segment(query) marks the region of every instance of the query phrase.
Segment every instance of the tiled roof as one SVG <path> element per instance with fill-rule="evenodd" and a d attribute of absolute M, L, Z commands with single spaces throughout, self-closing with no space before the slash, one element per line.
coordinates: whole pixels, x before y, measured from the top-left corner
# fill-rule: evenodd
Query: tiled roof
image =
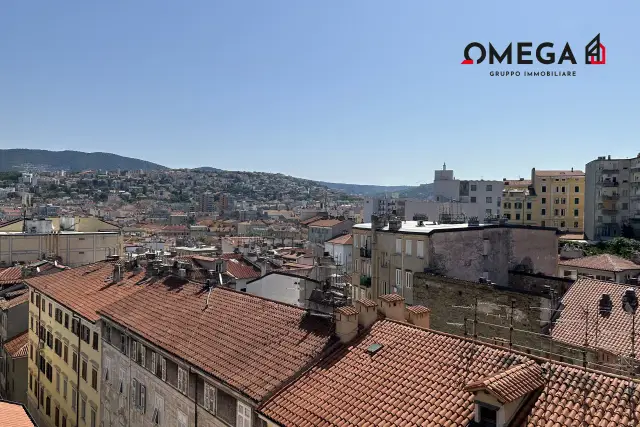
<path fill-rule="evenodd" d="M 135 284 L 144 278 L 145 274 L 143 270 L 136 272 L 123 272 L 122 280 L 115 284 L 111 283 L 114 266 L 114 262 L 106 261 L 90 264 L 52 274 L 26 279 L 26 283 L 62 304 L 68 308 L 73 310 L 92 322 L 100 320 L 96 312 L 103 307 L 123 297 L 132 294 L 141 288 Z"/>
<path fill-rule="evenodd" d="M 587 339 L 589 346 L 605 350 L 616 355 L 631 355 L 631 342 L 632 316 L 624 311 L 622 305 L 622 298 L 625 291 L 630 286 L 611 282 L 585 278 L 579 278 L 569 289 L 561 301 L 563 308 L 551 333 L 552 339 L 581 347 L 585 344 L 585 328 L 587 328 Z M 603 294 L 609 295 L 612 301 L 611 312 L 607 315 L 601 315 L 599 309 L 599 302 Z M 588 313 L 588 317 L 585 316 L 585 309 Z"/>
<path fill-rule="evenodd" d="M 505 188 L 505 190 L 509 188 L 525 188 L 531 185 L 533 181 L 529 180 L 525 180 L 515 179 L 511 180 L 507 179 L 508 180 L 503 180 L 503 184 Z"/>
<path fill-rule="evenodd" d="M 541 366 L 533 360 L 531 360 L 525 363 L 513 366 L 505 371 L 494 374 L 468 384 L 464 389 L 472 392 L 481 390 L 485 390 L 499 400 L 503 404 L 511 402 L 525 396 L 531 392 L 544 386 L 545 380 L 542 374 Z"/>
<path fill-rule="evenodd" d="M 535 362 L 539 365 L 546 381 L 540 390 L 530 393 L 517 413 L 517 420 L 511 422 L 509 426 L 526 427 L 597 426 L 616 427 L 629 425 L 631 408 L 635 408 L 636 417 L 640 417 L 640 405 L 629 405 L 630 400 L 637 402 L 640 397 L 640 387 L 634 387 L 633 396 L 629 395 L 631 381 L 603 373 L 559 363 L 551 363 L 455 336 L 422 329 L 385 319 L 374 324 L 370 330 L 348 346 L 343 347 L 315 365 L 296 380 L 267 400 L 258 408 L 261 413 L 281 425 L 304 427 L 337 425 L 362 426 L 390 426 L 467 427 L 473 418 L 474 394 L 464 389 L 466 385 L 506 371 L 515 366 Z M 372 344 L 382 344 L 381 348 L 371 355 L 368 350 Z"/>
<path fill-rule="evenodd" d="M 231 275 L 237 279 L 249 279 L 261 277 L 261 273 L 259 269 L 248 263 L 242 258 L 240 259 L 231 259 L 227 261 L 227 273 Z"/>
<path fill-rule="evenodd" d="M 366 307 L 375 307 L 377 304 L 372 300 L 364 298 L 359 298 L 361 299 L 356 300 L 356 302 L 359 302 Z"/>
<path fill-rule="evenodd" d="M 411 312 L 415 314 L 419 314 L 430 313 L 431 311 L 430 309 L 424 306 L 420 305 L 413 305 L 411 306 L 406 306 L 406 309 Z"/>
<path fill-rule="evenodd" d="M 405 299 L 399 294 L 394 293 L 392 294 L 388 294 L 380 296 L 379 298 L 387 302 L 393 302 L 402 301 Z"/>
<path fill-rule="evenodd" d="M 559 240 L 585 240 L 584 237 L 585 237 L 584 234 L 573 234 L 567 233 L 569 234 L 565 234 L 558 236 Z"/>
<path fill-rule="evenodd" d="M 335 311 L 340 314 L 347 316 L 356 315 L 359 313 L 357 309 L 353 306 L 344 306 L 337 308 Z"/>
<path fill-rule="evenodd" d="M 300 221 L 300 224 L 303 225 L 308 225 L 314 222 L 324 219 L 327 216 L 322 215 L 318 215 L 307 219 L 303 221 Z"/>
<path fill-rule="evenodd" d="M 10 299 L 4 299 L 0 299 L 0 310 L 7 310 L 17 306 L 23 303 L 28 302 L 29 298 L 28 289 L 22 289 L 20 294 Z M 9 295 L 5 295 L 5 298 L 8 296 Z"/>
<path fill-rule="evenodd" d="M 22 267 L 18 266 L 14 266 L 16 267 L 11 267 L 0 270 L 0 285 L 13 284 L 22 282 Z"/>
<path fill-rule="evenodd" d="M 609 254 L 600 254 L 602 255 L 597 255 L 580 258 L 564 260 L 560 260 L 557 264 L 567 266 L 614 272 L 621 272 L 627 270 L 640 270 L 640 265 L 621 257 Z"/>
<path fill-rule="evenodd" d="M 352 234 L 346 234 L 334 238 L 327 241 L 326 243 L 338 244 L 345 245 L 349 245 L 353 244 L 353 241 Z"/>
<path fill-rule="evenodd" d="M 343 222 L 343 220 L 335 219 L 326 219 L 324 220 L 319 220 L 309 224 L 309 227 L 332 227 L 339 224 Z"/>
<path fill-rule="evenodd" d="M 202 286 L 172 278 L 142 286 L 141 291 L 120 300 L 101 310 L 101 314 L 124 326 L 153 343 L 216 377 L 253 399 L 258 401 L 318 356 L 331 342 L 331 325 L 325 320 L 307 316 L 304 309 L 223 288 L 213 288 L 209 294 Z"/>
<path fill-rule="evenodd" d="M 26 357 L 28 353 L 28 330 L 7 341 L 4 345 L 5 351 L 13 358 Z"/>
<path fill-rule="evenodd" d="M 16 403 L 4 401 L 0 401 L 0 426 L 23 427 L 35 427 L 36 425 L 29 416 L 26 409 L 23 405 Z"/>
<path fill-rule="evenodd" d="M 563 176 L 583 176 L 586 174 L 582 171 L 578 170 L 536 170 L 535 173 L 536 176 L 544 176 L 548 177 Z"/>

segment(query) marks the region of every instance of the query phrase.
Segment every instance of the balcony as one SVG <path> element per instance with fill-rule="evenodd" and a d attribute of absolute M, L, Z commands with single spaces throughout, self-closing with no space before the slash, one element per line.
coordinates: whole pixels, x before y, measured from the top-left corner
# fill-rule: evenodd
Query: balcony
<path fill-rule="evenodd" d="M 629 219 L 633 222 L 640 222 L 640 211 L 635 211 L 631 213 Z"/>
<path fill-rule="evenodd" d="M 601 196 L 602 200 L 609 201 L 615 201 L 619 200 L 620 196 L 619 194 L 612 194 L 610 195 L 603 195 Z"/>
<path fill-rule="evenodd" d="M 366 247 L 361 247 L 360 250 L 360 257 L 363 258 L 371 258 L 371 249 Z"/>
<path fill-rule="evenodd" d="M 361 274 L 360 279 L 360 286 L 367 287 L 367 288 L 371 287 L 371 283 L 372 283 L 371 277 L 367 276 L 362 276 Z"/>
<path fill-rule="evenodd" d="M 615 173 L 619 173 L 620 171 L 619 167 L 613 166 L 606 166 L 600 171 L 603 173 L 610 174 Z"/>
<path fill-rule="evenodd" d="M 605 180 L 598 183 L 604 187 L 617 187 L 619 186 L 619 182 L 617 181 Z"/>
<path fill-rule="evenodd" d="M 618 211 L 618 209 L 614 207 L 609 207 L 607 208 L 603 208 L 602 210 L 602 214 L 605 215 L 617 215 Z"/>

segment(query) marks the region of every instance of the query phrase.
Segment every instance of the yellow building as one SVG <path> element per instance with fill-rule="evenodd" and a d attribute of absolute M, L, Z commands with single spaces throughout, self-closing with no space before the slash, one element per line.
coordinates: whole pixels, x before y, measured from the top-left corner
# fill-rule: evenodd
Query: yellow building
<path fill-rule="evenodd" d="M 569 233 L 583 233 L 584 227 L 584 210 L 585 176 L 584 172 L 575 170 L 555 171 L 539 171 L 533 168 L 531 180 L 504 180 L 504 186 L 502 202 L 503 208 L 503 216 L 507 218 L 509 223 L 547 227 L 554 227 Z"/>
<path fill-rule="evenodd" d="M 109 260 L 26 280 L 30 290 L 29 309 L 29 347 L 27 407 L 41 427 L 100 427 L 100 408 L 101 356 L 102 347 L 100 318 L 96 312 L 109 304 L 136 291 L 136 283 L 144 277 L 144 272 L 125 273 L 119 261 Z"/>
<path fill-rule="evenodd" d="M 73 267 L 103 260 L 108 256 L 123 253 L 123 242 L 121 230 L 118 226 L 104 221 L 95 217 L 70 217 L 29 220 L 18 219 L 0 226 L 0 265 L 10 265 L 15 262 L 31 262 L 50 257 L 58 257 L 63 264 Z"/>

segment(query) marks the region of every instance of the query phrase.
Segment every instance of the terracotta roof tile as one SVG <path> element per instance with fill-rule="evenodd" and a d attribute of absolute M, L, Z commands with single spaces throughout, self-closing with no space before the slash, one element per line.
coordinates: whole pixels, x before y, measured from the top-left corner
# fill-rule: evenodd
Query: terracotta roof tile
<path fill-rule="evenodd" d="M 309 317 L 303 309 L 224 288 L 213 288 L 210 293 L 200 285 L 169 278 L 142 286 L 140 291 L 120 300 L 101 310 L 101 314 L 124 326 L 153 343 L 216 377 L 253 399 L 258 401 L 309 363 L 332 343 L 331 324 L 325 320 Z"/>
<path fill-rule="evenodd" d="M 630 388 L 631 381 L 603 373 L 526 356 L 459 337 L 418 328 L 399 322 L 384 320 L 376 323 L 363 335 L 316 364 L 293 382 L 260 405 L 258 411 L 281 425 L 308 426 L 348 425 L 353 426 L 388 426 L 467 427 L 473 418 L 474 396 L 465 386 L 476 381 L 485 381 L 508 400 L 515 394 L 533 390 L 540 382 L 540 374 L 544 379 L 542 386 L 528 395 L 510 426 L 549 427 L 593 425 L 612 427 L 627 425 L 631 418 L 629 401 L 640 400 L 640 387 Z M 382 344 L 381 348 L 372 355 L 368 350 L 372 344 Z M 636 417 L 640 417 L 640 405 L 632 405 Z"/>
<path fill-rule="evenodd" d="M 261 276 L 260 270 L 244 260 L 244 257 L 239 259 L 232 259 L 228 260 L 227 265 L 227 273 L 231 275 L 237 279 L 250 279 L 257 278 Z"/>
<path fill-rule="evenodd" d="M 332 239 L 328 240 L 326 243 L 338 244 L 343 245 L 349 245 L 353 244 L 353 239 L 352 234 L 344 234 L 346 235 L 341 235 Z"/>
<path fill-rule="evenodd" d="M 26 409 L 23 405 L 11 402 L 0 401 L 0 426 L 23 427 L 35 427 L 36 425 L 29 416 Z"/>
<path fill-rule="evenodd" d="M 413 305 L 411 306 L 406 306 L 406 310 L 407 310 L 415 314 L 419 314 L 430 313 L 431 311 L 430 309 L 424 306 L 420 305 Z"/>
<path fill-rule="evenodd" d="M 564 176 L 583 176 L 586 174 L 582 171 L 578 170 L 536 170 L 534 175 L 539 176 L 554 177 L 559 176 L 557 177 Z"/>
<path fill-rule="evenodd" d="M 7 341 L 4 345 L 5 351 L 13 358 L 26 357 L 28 353 L 28 330 Z"/>
<path fill-rule="evenodd" d="M 365 306 L 366 307 L 376 307 L 377 305 L 375 301 L 369 299 L 363 298 L 361 298 L 355 301 L 358 302 Z"/>
<path fill-rule="evenodd" d="M 343 220 L 335 219 L 325 219 L 323 220 L 319 220 L 309 224 L 309 227 L 332 227 L 339 224 L 343 222 Z"/>
<path fill-rule="evenodd" d="M 67 307 L 75 311 L 92 322 L 99 320 L 97 311 L 103 307 L 123 297 L 134 293 L 141 288 L 135 285 L 145 277 L 144 271 L 134 272 L 123 272 L 123 279 L 117 283 L 111 283 L 114 266 L 114 262 L 108 261 L 99 262 L 43 276 L 26 279 L 27 284 Z"/>
<path fill-rule="evenodd" d="M 405 299 L 399 294 L 394 293 L 392 294 L 388 294 L 380 296 L 379 298 L 387 302 L 393 302 L 402 301 Z"/>
<path fill-rule="evenodd" d="M 485 390 L 495 397 L 503 404 L 512 402 L 528 394 L 533 391 L 542 387 L 545 383 L 540 365 L 533 360 L 528 361 L 528 362 L 514 366 L 506 370 L 480 379 L 470 383 L 464 389 L 473 392 L 481 390 Z"/>
<path fill-rule="evenodd" d="M 359 313 L 355 306 L 343 306 L 336 309 L 335 312 L 346 316 L 357 315 Z"/>
<path fill-rule="evenodd" d="M 22 289 L 20 294 L 10 299 L 4 299 L 0 299 L 0 310 L 8 310 L 21 304 L 28 302 L 29 298 L 28 289 Z M 5 295 L 5 298 L 8 296 L 9 295 Z"/>
<path fill-rule="evenodd" d="M 569 289 L 561 301 L 563 308 L 551 332 L 552 339 L 581 347 L 585 344 L 585 328 L 587 328 L 586 338 L 590 346 L 602 349 L 612 354 L 628 356 L 632 352 L 630 334 L 628 333 L 632 328 L 632 316 L 624 311 L 622 305 L 622 298 L 625 291 L 630 286 L 611 282 L 585 278 L 579 278 Z M 600 314 L 600 300 L 603 294 L 609 295 L 612 301 L 611 312 L 605 315 Z M 585 316 L 585 309 L 588 313 L 588 322 Z M 577 323 L 576 319 L 581 319 Z"/>
<path fill-rule="evenodd" d="M 323 215 L 318 215 L 299 222 L 302 225 L 308 225 L 312 223 L 323 219 L 327 217 Z"/>
<path fill-rule="evenodd" d="M 19 265 L 14 267 L 11 267 L 0 270 L 0 285 L 4 285 L 18 283 L 22 282 L 22 269 Z"/>
<path fill-rule="evenodd" d="M 627 270 L 640 270 L 640 265 L 621 257 L 609 254 L 600 254 L 602 255 L 597 255 L 580 258 L 564 260 L 560 260 L 557 264 L 568 266 L 614 272 L 621 272 Z"/>

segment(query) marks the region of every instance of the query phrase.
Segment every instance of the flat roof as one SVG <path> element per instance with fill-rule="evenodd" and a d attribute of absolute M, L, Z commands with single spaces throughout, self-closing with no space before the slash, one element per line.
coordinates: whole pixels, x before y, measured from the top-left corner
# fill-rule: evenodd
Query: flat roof
<path fill-rule="evenodd" d="M 502 228 L 512 228 L 535 229 L 553 231 L 558 231 L 554 228 L 513 224 L 482 224 L 470 226 L 468 223 L 456 224 L 444 224 L 431 221 L 423 221 L 423 226 L 418 226 L 418 221 L 402 221 L 400 229 L 392 232 L 396 233 L 419 234 L 424 234 L 429 235 L 435 232 L 464 231 L 471 229 Z M 367 230 L 371 230 L 371 223 L 361 223 L 353 226 L 353 229 Z M 389 232 L 389 225 L 377 231 L 384 232 Z"/>
<path fill-rule="evenodd" d="M 39 232 L 34 233 L 19 231 L 0 231 L 0 235 L 51 235 L 55 234 L 70 235 L 75 235 L 98 234 L 119 234 L 119 230 L 99 231 L 90 231 L 86 232 L 82 231 L 56 231 L 58 230 L 44 233 L 37 233 Z"/>

